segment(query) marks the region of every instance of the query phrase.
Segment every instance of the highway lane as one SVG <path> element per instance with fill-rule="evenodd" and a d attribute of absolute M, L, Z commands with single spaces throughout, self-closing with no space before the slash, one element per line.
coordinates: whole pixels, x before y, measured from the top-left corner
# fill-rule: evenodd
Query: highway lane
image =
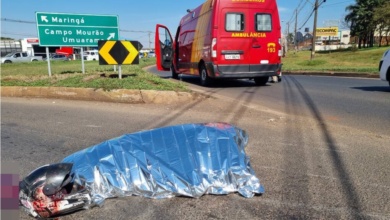
<path fill-rule="evenodd" d="M 390 88 L 387 83 L 378 79 L 314 76 L 285 75 L 281 83 L 273 83 L 269 82 L 267 86 L 257 87 L 252 81 L 246 80 L 240 80 L 218 81 L 212 86 L 208 88 L 199 86 L 198 77 L 186 76 L 182 76 L 181 80 L 187 83 L 192 89 L 209 94 L 218 95 L 239 100 L 242 105 L 255 105 L 259 108 L 264 108 L 282 113 L 319 118 L 320 120 L 336 122 L 342 125 L 369 131 L 380 134 L 386 135 L 390 134 Z M 150 71 L 165 78 L 170 78 L 170 72 L 160 72 L 153 68 L 149 68 Z"/>
<path fill-rule="evenodd" d="M 21 178 L 36 168 L 45 164 L 58 162 L 67 155 L 111 138 L 136 131 L 175 124 L 222 121 L 234 124 L 246 130 L 249 135 L 249 142 L 246 151 L 251 160 L 251 164 L 266 191 L 264 195 L 246 199 L 236 194 L 221 196 L 204 195 L 199 199 L 183 198 L 183 197 L 161 200 L 153 200 L 140 197 L 133 197 L 107 200 L 103 207 L 78 212 L 60 218 L 64 220 L 73 219 L 207 219 L 213 218 L 224 219 L 388 219 L 390 211 L 389 203 L 390 193 L 390 151 L 389 146 L 390 136 L 379 135 L 357 129 L 346 128 L 330 121 L 322 121 L 318 118 L 303 117 L 293 114 L 289 115 L 245 104 L 251 94 L 246 90 L 238 100 L 222 98 L 210 98 L 182 104 L 168 105 L 129 104 L 43 99 L 9 98 L 1 97 L 1 143 L 2 163 L 9 161 L 18 163 Z M 24 213 L 20 213 L 20 219 L 32 219 Z"/>
<path fill-rule="evenodd" d="M 209 88 L 200 87 L 197 83 L 199 79 L 192 77 L 183 77 L 183 81 L 190 84 L 190 88 L 213 97 L 207 99 L 176 105 L 146 105 L 40 99 L 8 98 L 2 97 L 1 104 L 2 125 L 1 130 L 1 144 L 2 162 L 11 161 L 19 164 L 21 178 L 34 169 L 45 164 L 58 162 L 67 155 L 111 138 L 127 133 L 174 124 L 223 121 L 234 124 L 246 130 L 249 135 L 249 143 L 246 151 L 251 159 L 251 164 L 266 190 L 264 195 L 248 199 L 243 198 L 236 194 L 225 196 L 204 196 L 199 199 L 179 198 L 164 200 L 153 200 L 137 197 L 107 200 L 103 207 L 74 213 L 60 219 L 127 219 L 131 218 L 150 219 L 206 219 L 210 218 L 235 219 L 388 219 L 390 211 L 389 203 L 390 193 L 390 159 L 390 136 L 388 131 L 389 117 L 383 116 L 368 117 L 367 110 L 380 115 L 388 105 L 388 86 L 377 80 L 302 76 L 285 76 L 282 83 L 271 83 L 263 87 L 256 87 L 253 82 L 245 80 L 220 82 Z M 32 219 L 22 212 L 20 219 Z M 333 89 L 329 89 L 329 84 L 334 84 Z M 370 108 L 360 107 L 370 104 Z M 376 123 L 383 119 L 381 124 Z"/>

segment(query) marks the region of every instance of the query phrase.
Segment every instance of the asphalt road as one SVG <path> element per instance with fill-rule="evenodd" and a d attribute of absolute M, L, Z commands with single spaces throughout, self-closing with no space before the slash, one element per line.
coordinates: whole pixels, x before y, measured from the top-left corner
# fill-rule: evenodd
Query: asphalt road
<path fill-rule="evenodd" d="M 281 83 L 268 83 L 267 86 L 259 87 L 255 85 L 253 81 L 245 80 L 216 81 L 214 85 L 208 88 L 199 86 L 199 77 L 185 76 L 183 75 L 181 80 L 189 85 L 193 89 L 207 94 L 218 95 L 235 100 L 239 100 L 245 105 L 256 105 L 276 112 L 317 118 L 320 120 L 337 122 L 341 125 L 347 126 L 386 135 L 390 134 L 390 87 L 388 83 L 379 79 L 315 76 L 284 75 Z M 165 78 L 170 78 L 170 72 L 162 72 L 153 67 L 148 69 L 150 71 Z"/>
<path fill-rule="evenodd" d="M 63 219 L 390 219 L 390 159 L 390 134 L 373 132 L 371 128 L 363 129 L 345 125 L 336 120 L 326 120 L 320 105 L 298 85 L 302 85 L 299 77 L 289 78 L 284 83 L 259 88 L 252 86 L 235 86 L 245 91 L 228 98 L 218 93 L 226 88 L 210 88 L 210 98 L 178 105 L 125 104 L 41 99 L 9 98 L 1 97 L 1 149 L 2 163 L 15 162 L 19 164 L 19 173 L 22 178 L 34 169 L 45 164 L 59 162 L 69 154 L 125 133 L 182 123 L 215 122 L 226 122 L 231 123 L 247 131 L 249 135 L 249 142 L 246 151 L 251 160 L 251 164 L 257 176 L 265 188 L 265 194 L 249 199 L 244 198 L 237 194 L 222 196 L 205 195 L 198 199 L 179 197 L 170 199 L 154 200 L 141 197 L 131 197 L 110 199 L 101 207 L 80 211 L 60 218 Z M 267 90 L 270 97 L 276 94 L 275 90 L 282 90 L 287 102 L 282 109 L 272 109 L 264 99 L 257 99 L 258 92 Z M 293 107 L 296 99 L 303 99 L 306 105 Z M 294 85 L 299 93 L 294 95 L 288 87 Z M 20 219 L 33 219 L 22 212 Z M 304 109 L 309 114 L 301 114 L 300 109 Z M 380 91 L 371 93 L 389 95 Z M 365 92 L 361 89 L 352 89 L 358 92 Z"/>

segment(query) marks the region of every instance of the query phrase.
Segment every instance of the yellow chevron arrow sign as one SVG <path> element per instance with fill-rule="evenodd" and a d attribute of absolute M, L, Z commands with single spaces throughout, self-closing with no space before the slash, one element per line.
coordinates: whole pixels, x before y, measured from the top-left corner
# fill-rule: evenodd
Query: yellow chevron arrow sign
<path fill-rule="evenodd" d="M 111 65 L 134 64 L 139 64 L 138 50 L 143 46 L 137 41 L 125 41 L 105 40 L 98 40 L 99 56 L 99 65 Z"/>
<path fill-rule="evenodd" d="M 138 51 L 133 45 L 130 41 L 121 41 L 121 42 L 124 46 L 129 52 L 129 54 L 123 62 L 123 64 L 132 64 L 136 57 L 138 57 Z"/>
<path fill-rule="evenodd" d="M 118 64 L 116 60 L 111 56 L 110 51 L 113 47 L 115 45 L 116 41 L 105 41 L 105 42 L 101 48 L 99 50 L 99 54 L 103 60 L 105 60 L 108 65 L 116 65 Z M 101 60 L 100 57 L 99 60 Z"/>

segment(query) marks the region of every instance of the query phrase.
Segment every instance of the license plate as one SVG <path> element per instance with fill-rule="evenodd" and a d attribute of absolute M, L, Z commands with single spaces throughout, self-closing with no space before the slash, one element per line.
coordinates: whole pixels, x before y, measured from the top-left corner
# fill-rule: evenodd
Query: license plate
<path fill-rule="evenodd" d="M 240 59 L 240 55 L 238 54 L 225 54 L 225 59 Z"/>

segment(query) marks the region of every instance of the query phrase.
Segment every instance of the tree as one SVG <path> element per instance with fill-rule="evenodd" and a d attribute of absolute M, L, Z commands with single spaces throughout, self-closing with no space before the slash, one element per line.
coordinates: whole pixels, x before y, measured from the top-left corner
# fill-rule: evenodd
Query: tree
<path fill-rule="evenodd" d="M 15 40 L 13 38 L 5 37 L 0 37 L 0 40 Z"/>
<path fill-rule="evenodd" d="M 293 33 L 289 33 L 287 37 L 287 40 L 289 44 L 293 42 L 294 42 L 294 37 Z"/>
<path fill-rule="evenodd" d="M 374 20 L 374 14 L 375 8 L 377 8 L 384 4 L 387 0 L 356 0 L 356 4 L 347 6 L 345 11 L 349 12 L 345 17 L 345 21 L 350 25 L 351 29 L 351 36 L 358 36 L 358 47 L 361 48 L 363 43 L 364 48 L 365 46 L 373 47 L 374 43 L 374 39 L 375 31 L 377 28 L 377 24 Z"/>
<path fill-rule="evenodd" d="M 390 25 L 390 2 L 386 2 L 383 6 L 375 8 L 374 12 L 374 16 L 373 18 L 374 22 L 376 25 L 376 30 L 379 34 L 379 46 L 381 46 L 382 40 L 382 39 L 385 35 L 387 46 L 389 46 Z"/>

